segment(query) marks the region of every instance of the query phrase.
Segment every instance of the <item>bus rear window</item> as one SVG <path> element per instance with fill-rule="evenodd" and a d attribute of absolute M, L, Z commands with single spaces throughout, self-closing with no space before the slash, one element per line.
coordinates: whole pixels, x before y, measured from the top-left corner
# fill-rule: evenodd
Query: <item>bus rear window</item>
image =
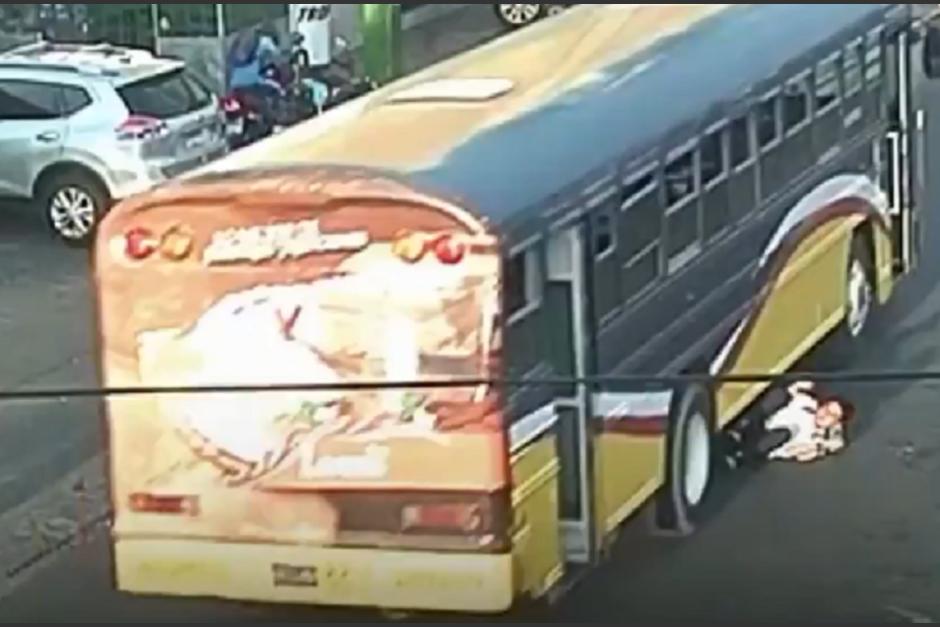
<path fill-rule="evenodd" d="M 185 70 L 178 70 L 173 72 L 158 75 L 124 86 L 118 90 L 131 114 L 161 119 L 166 119 L 183 116 L 207 107 L 211 103 L 212 95 L 195 77 Z"/>
<path fill-rule="evenodd" d="M 505 264 L 504 275 L 504 283 L 506 294 L 506 310 L 507 318 L 511 320 L 521 316 L 538 306 L 541 298 L 541 284 L 542 278 L 540 270 L 537 249 L 532 248 L 513 255 Z"/>

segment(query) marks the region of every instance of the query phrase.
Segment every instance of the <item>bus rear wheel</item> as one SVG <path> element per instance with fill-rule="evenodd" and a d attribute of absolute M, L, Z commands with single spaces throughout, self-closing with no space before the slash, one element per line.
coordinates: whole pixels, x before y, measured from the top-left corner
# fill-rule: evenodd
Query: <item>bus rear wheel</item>
<path fill-rule="evenodd" d="M 824 352 L 825 364 L 844 369 L 847 364 L 860 357 L 869 337 L 877 331 L 881 313 L 877 295 L 875 261 L 868 238 L 859 233 L 854 236 L 851 246 L 844 284 L 845 312 L 843 321 L 838 328 L 831 344 Z"/>
<path fill-rule="evenodd" d="M 683 537 L 692 535 L 700 522 L 703 507 L 709 494 L 712 483 L 714 467 L 714 422 L 711 398 L 706 389 L 700 386 L 690 386 L 682 395 L 681 399 L 674 409 L 668 436 L 666 485 L 656 504 L 655 521 L 657 530 Z"/>

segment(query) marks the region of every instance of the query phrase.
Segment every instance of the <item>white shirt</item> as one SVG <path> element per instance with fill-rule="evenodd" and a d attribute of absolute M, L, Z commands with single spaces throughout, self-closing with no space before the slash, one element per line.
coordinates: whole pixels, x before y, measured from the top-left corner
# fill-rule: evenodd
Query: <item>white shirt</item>
<path fill-rule="evenodd" d="M 767 430 L 785 430 L 790 432 L 791 438 L 787 445 L 814 444 L 814 436 L 816 432 L 816 413 L 818 409 L 818 400 L 807 394 L 799 393 L 792 398 L 789 404 L 771 416 L 766 423 Z"/>

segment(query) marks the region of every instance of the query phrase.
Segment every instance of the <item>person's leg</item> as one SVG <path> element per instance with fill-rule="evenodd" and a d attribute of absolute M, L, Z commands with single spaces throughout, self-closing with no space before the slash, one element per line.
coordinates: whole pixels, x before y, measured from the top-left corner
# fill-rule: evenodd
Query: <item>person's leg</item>
<path fill-rule="evenodd" d="M 791 435 L 789 431 L 778 430 L 770 431 L 765 431 L 755 442 L 751 450 L 752 461 L 760 463 L 767 460 L 770 454 L 782 447 L 791 439 Z"/>
<path fill-rule="evenodd" d="M 751 465 L 760 454 L 755 452 L 760 450 L 762 441 L 767 435 L 766 420 L 761 417 L 747 421 L 726 433 L 725 441 L 727 448 L 725 455 L 729 465 L 733 468 L 738 468 L 742 466 Z"/>

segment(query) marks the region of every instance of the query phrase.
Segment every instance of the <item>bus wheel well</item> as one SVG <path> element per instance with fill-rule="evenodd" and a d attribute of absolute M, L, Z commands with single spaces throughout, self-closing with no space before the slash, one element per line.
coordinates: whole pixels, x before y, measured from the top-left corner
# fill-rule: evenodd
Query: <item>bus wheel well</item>
<path fill-rule="evenodd" d="M 685 377 L 694 377 L 698 378 L 710 376 L 711 364 L 706 355 L 700 355 L 694 359 L 684 368 L 680 371 L 680 376 Z M 715 396 L 717 385 L 712 380 L 706 380 L 699 384 L 705 390 L 710 411 L 710 417 L 713 423 L 711 428 L 715 429 L 717 424 Z M 684 390 L 680 388 L 678 395 L 680 398 Z"/>
<path fill-rule="evenodd" d="M 681 371 L 681 376 L 701 376 L 707 374 L 710 367 L 709 362 L 705 355 L 699 355 L 691 360 Z"/>
<path fill-rule="evenodd" d="M 877 288 L 877 282 L 876 269 L 880 263 L 877 257 L 875 241 L 875 226 L 872 220 L 868 220 L 857 227 L 853 235 L 852 247 L 854 247 L 859 242 L 868 256 L 868 260 L 871 264 L 869 270 L 873 275 L 869 277 L 872 281 L 873 285 Z"/>

